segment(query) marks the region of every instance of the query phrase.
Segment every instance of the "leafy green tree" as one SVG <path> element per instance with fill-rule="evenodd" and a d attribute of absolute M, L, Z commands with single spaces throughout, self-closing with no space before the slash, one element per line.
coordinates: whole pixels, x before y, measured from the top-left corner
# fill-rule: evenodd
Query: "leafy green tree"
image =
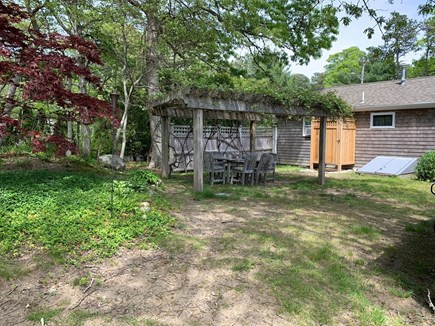
<path fill-rule="evenodd" d="M 302 89 L 311 89 L 313 88 L 308 77 L 302 74 L 291 74 L 289 78 L 290 81 L 289 86 L 293 88 Z"/>
<path fill-rule="evenodd" d="M 85 83 L 99 85 L 99 79 L 93 75 L 89 67 L 93 64 L 102 64 L 99 51 L 94 43 L 87 41 L 76 35 L 63 35 L 56 33 L 45 33 L 34 15 L 38 10 L 33 10 L 29 13 L 25 13 L 21 7 L 11 2 L 4 4 L 0 1 L 0 20 L 1 24 L 0 55 L 1 59 L 0 76 L 1 83 L 0 94 L 1 109 L 0 116 L 0 127 L 5 126 L 30 137 L 34 146 L 34 151 L 43 151 L 47 142 L 54 144 L 57 148 L 57 156 L 62 154 L 67 150 L 76 150 L 71 141 L 66 141 L 62 133 L 62 124 L 67 118 L 87 126 L 95 122 L 96 118 L 110 118 L 110 105 L 106 102 L 72 88 L 67 81 L 74 79 L 81 81 L 81 87 Z M 23 130 L 24 115 L 35 117 L 38 125 L 30 130 Z M 3 130 L 7 135 L 11 129 L 0 128 L 0 138 Z M 5 88 L 7 96 L 2 96 Z M 19 90 L 21 97 L 15 96 Z M 26 5 L 31 5 L 30 1 L 26 1 Z M 30 7 L 26 7 L 28 12 Z"/>
<path fill-rule="evenodd" d="M 143 20 L 128 15 L 128 7 L 119 3 L 114 3 L 111 7 L 100 8 L 104 20 L 100 21 L 99 32 L 100 47 L 102 48 L 108 67 L 112 72 L 116 71 L 113 82 L 115 87 L 119 89 L 121 94 L 119 103 L 123 110 L 121 120 L 115 136 L 114 145 L 117 149 L 121 158 L 124 158 L 129 135 L 133 135 L 128 130 L 129 112 L 134 99 L 138 96 L 142 95 L 141 99 L 144 103 L 147 97 L 139 90 L 144 87 L 143 81 L 146 71 L 146 63 L 143 59 L 145 51 L 145 40 Z M 122 138 L 120 149 L 117 147 Z M 105 71 L 110 76 L 111 72 Z M 116 85 L 117 82 L 122 84 Z"/>
<path fill-rule="evenodd" d="M 181 63 L 199 60 L 207 64 L 213 69 L 225 62 L 238 51 L 244 50 L 253 54 L 271 46 L 278 49 L 282 52 L 289 51 L 291 61 L 306 63 L 312 58 L 320 57 L 322 49 L 330 48 L 338 33 L 339 22 L 338 15 L 339 11 L 344 12 L 342 22 L 347 25 L 352 17 L 360 17 L 367 7 L 344 2 L 321 3 L 317 0 L 274 0 L 240 1 L 236 0 L 214 1 L 181 0 L 163 1 L 127 0 L 146 23 L 146 52 L 145 56 L 147 71 L 145 78 L 149 99 L 160 92 L 160 72 L 169 65 L 181 67 Z M 159 163 L 160 150 L 157 141 L 152 142 L 152 162 Z M 157 134 L 158 120 L 154 117 L 150 117 L 152 134 Z M 153 136 L 153 140 L 159 139 Z"/>
<path fill-rule="evenodd" d="M 311 78 L 311 83 L 315 89 L 319 90 L 323 88 L 324 88 L 324 83 L 326 76 L 324 72 L 315 72 Z"/>
<path fill-rule="evenodd" d="M 417 48 L 424 53 L 420 59 L 413 62 L 413 64 L 410 70 L 410 75 L 414 77 L 421 76 L 426 76 L 435 75 L 435 17 L 433 16 L 423 21 L 422 26 L 423 37 L 417 41 Z"/>
<path fill-rule="evenodd" d="M 362 60 L 365 56 L 365 52 L 354 46 L 334 54 L 330 55 L 327 60 L 327 64 L 325 67 L 325 73 L 324 86 L 327 87 L 359 83 L 361 82 Z"/>
<path fill-rule="evenodd" d="M 400 59 L 407 54 L 415 50 L 416 46 L 417 36 L 419 27 L 417 21 L 413 19 L 409 19 L 408 17 L 397 12 L 392 12 L 384 27 L 384 32 L 383 39 L 385 43 L 383 47 L 385 53 L 393 55 L 394 57 L 396 68 L 396 75 L 399 79 L 401 75 L 401 67 Z"/>
<path fill-rule="evenodd" d="M 396 67 L 393 55 L 389 53 L 385 53 L 381 47 L 370 47 L 366 49 L 367 51 L 365 58 L 365 71 L 364 82 L 373 82 L 389 80 L 394 80 L 396 76 Z"/>
<path fill-rule="evenodd" d="M 435 12 L 435 2 L 432 0 L 427 0 L 426 2 L 418 6 L 418 13 L 421 15 L 427 15 L 434 14 Z"/>
<path fill-rule="evenodd" d="M 333 1 L 327 3 L 316 0 L 264 0 L 252 1 L 226 0 L 222 1 L 200 0 L 129 0 L 107 1 L 84 0 L 76 1 L 54 0 L 44 2 L 40 0 L 24 0 L 46 8 L 40 19 L 46 21 L 50 29 L 72 31 L 79 35 L 93 38 L 101 44 L 105 32 L 101 32 L 101 26 L 111 24 L 108 18 L 111 7 L 118 8 L 125 13 L 125 26 L 134 26 L 143 36 L 144 48 L 143 59 L 144 75 L 140 82 L 146 92 L 146 99 L 150 100 L 161 92 L 170 90 L 183 85 L 186 79 L 194 79 L 205 84 L 209 81 L 220 86 L 231 87 L 234 82 L 233 77 L 238 68 L 231 67 L 228 61 L 239 53 L 249 53 L 254 56 L 264 56 L 269 48 L 271 52 L 288 53 L 288 60 L 305 64 L 312 58 L 320 57 L 322 49 L 330 48 L 337 35 L 340 21 L 346 25 L 354 18 L 360 17 L 364 11 L 375 17 L 376 13 L 364 4 L 355 4 L 350 1 Z M 276 84 L 292 83 L 280 64 L 267 59 L 262 68 L 268 68 L 268 74 L 259 79 L 259 84 L 269 83 L 272 77 Z M 151 161 L 158 165 L 160 159 L 159 132 L 160 128 L 159 119 L 149 116 L 152 145 Z M 101 70 L 108 85 L 114 85 L 114 75 L 106 70 Z M 120 74 L 122 63 L 113 61 L 108 66 Z M 368 36 L 374 31 L 367 29 Z M 201 74 L 193 74 L 200 69 Z M 120 31 L 114 30 L 113 36 Z M 130 25 L 134 21 L 142 21 Z"/>

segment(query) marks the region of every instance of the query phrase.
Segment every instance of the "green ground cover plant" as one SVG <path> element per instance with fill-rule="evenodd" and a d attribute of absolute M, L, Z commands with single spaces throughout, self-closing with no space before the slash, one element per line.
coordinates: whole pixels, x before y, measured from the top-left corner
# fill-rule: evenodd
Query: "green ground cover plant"
<path fill-rule="evenodd" d="M 98 325 L 156 323 L 213 324 L 212 315 L 226 315 L 231 323 L 237 323 L 239 314 L 230 308 L 239 303 L 247 304 L 246 314 L 264 310 L 266 318 L 277 315 L 276 325 L 431 325 L 433 316 L 426 302 L 428 287 L 434 294 L 433 269 L 435 262 L 435 245 L 433 227 L 435 212 L 434 197 L 430 191 L 430 184 L 411 177 L 385 177 L 345 173 L 328 175 L 326 185 L 320 186 L 314 173 L 297 168 L 279 166 L 276 181 L 266 186 L 206 185 L 203 193 L 194 194 L 192 190 L 193 174 L 175 174 L 162 185 L 160 179 L 150 172 L 130 171 L 115 178 L 115 201 L 113 219 L 109 207 L 111 175 L 85 169 L 81 172 L 31 171 L 1 172 L 0 201 L 8 206 L 0 209 L 1 236 L 0 277 L 13 282 L 3 289 L 6 293 L 15 289 L 17 277 L 30 278 L 37 271 L 50 271 L 47 258 L 57 257 L 74 263 L 111 255 L 121 246 L 127 247 L 123 254 L 78 266 L 68 266 L 71 271 L 68 286 L 80 293 L 92 284 L 91 293 L 76 311 L 67 310 L 78 303 L 52 302 L 46 305 L 35 304 L 24 317 L 36 322 L 41 318 L 60 325 L 82 325 L 89 321 Z M 11 255 L 42 250 L 42 254 L 34 256 L 32 260 L 38 266 L 34 270 L 23 268 L 22 259 L 8 259 Z M 121 318 L 107 309 L 129 309 L 135 297 L 136 310 Z M 197 293 L 206 293 L 209 304 L 196 309 Z M 149 295 L 151 289 L 160 299 L 141 307 L 143 297 Z M 56 274 L 39 280 L 48 288 L 56 284 Z M 199 314 L 194 318 L 180 319 L 189 307 Z M 160 320 L 158 314 L 163 311 L 173 312 L 173 318 Z M 130 289 L 125 280 L 134 284 L 128 292 L 118 294 L 119 285 Z M 156 242 L 156 249 L 145 253 L 141 247 Z M 100 309 L 96 303 L 103 296 L 107 298 Z M 178 217 L 175 223 L 168 216 L 168 210 Z M 167 295 L 170 288 L 178 299 Z M 107 269 L 113 277 L 106 281 Z M 111 300 L 110 293 L 117 293 Z"/>
<path fill-rule="evenodd" d="M 113 209 L 112 214 L 111 195 L 112 188 L 111 179 L 108 175 L 91 172 L 72 172 L 45 170 L 0 172 L 0 254 L 16 256 L 28 249 L 43 249 L 62 261 L 74 262 L 113 255 L 120 247 L 139 238 L 151 243 L 161 236 L 168 233 L 168 228 L 172 221 L 167 212 L 168 204 L 160 198 L 161 194 L 156 185 L 160 181 L 156 175 L 149 172 L 132 172 L 133 177 L 131 181 L 128 176 L 117 176 L 114 182 Z M 151 208 L 145 211 L 140 209 L 140 203 L 145 201 L 152 202 Z"/>

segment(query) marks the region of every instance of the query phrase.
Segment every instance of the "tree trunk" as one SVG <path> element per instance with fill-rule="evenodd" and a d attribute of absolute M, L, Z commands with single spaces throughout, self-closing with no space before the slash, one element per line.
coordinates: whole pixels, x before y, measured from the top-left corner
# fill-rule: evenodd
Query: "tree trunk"
<path fill-rule="evenodd" d="M 124 158 L 125 149 L 126 145 L 126 136 L 128 117 L 128 110 L 129 110 L 131 91 L 130 94 L 127 90 L 125 82 L 124 85 L 124 111 L 120 125 L 117 131 L 116 138 L 114 146 L 118 146 L 119 138 L 122 131 L 122 139 L 120 155 L 121 158 Z"/>
<path fill-rule="evenodd" d="M 20 78 L 17 74 L 12 79 L 10 84 L 9 85 L 8 94 L 7 92 L 6 98 L 6 102 L 3 109 L 3 112 L 0 111 L 2 117 L 9 117 L 11 112 L 14 107 L 14 101 L 16 92 L 19 84 Z M 6 124 L 4 123 L 0 123 L 0 129 L 5 128 Z M 1 145 L 3 141 L 3 137 L 0 137 L 0 145 Z"/>
<path fill-rule="evenodd" d="M 91 135 L 91 130 L 89 125 L 83 125 L 82 128 L 82 138 L 83 136 L 82 143 L 82 156 L 85 157 L 89 157 L 90 155 L 90 149 L 91 143 L 90 139 Z"/>
<path fill-rule="evenodd" d="M 67 115 L 68 120 L 67 121 L 67 137 L 68 141 L 73 142 L 73 126 L 69 116 Z M 72 89 L 72 79 L 70 78 L 68 78 L 67 83 L 68 90 L 71 91 Z M 66 156 L 71 156 L 72 152 L 69 150 L 66 151 Z"/>
<path fill-rule="evenodd" d="M 67 122 L 67 137 L 68 141 L 73 142 L 73 127 L 72 122 L 73 121 L 69 120 Z M 66 156 L 71 156 L 72 152 L 69 150 L 66 151 Z"/>
<path fill-rule="evenodd" d="M 159 93 L 159 82 L 158 69 L 159 64 L 158 51 L 159 29 L 158 19 L 154 11 L 152 9 L 146 13 L 147 19 L 146 36 L 145 40 L 146 44 L 146 52 L 145 57 L 147 70 L 145 76 L 147 88 L 148 98 L 149 102 L 155 95 Z M 148 103 L 148 109 L 150 122 L 151 138 L 151 149 L 149 167 L 152 168 L 158 168 L 161 164 L 161 117 L 152 116 L 150 112 L 151 108 Z"/>
<path fill-rule="evenodd" d="M 89 157 L 90 155 L 91 139 L 91 130 L 89 125 L 83 124 L 82 129 L 82 156 L 85 157 Z M 79 79 L 79 83 L 80 93 L 85 94 L 86 94 L 86 82 L 84 78 L 85 77 L 80 76 Z M 84 65 L 84 61 L 83 63 L 80 63 L 80 65 Z"/>
<path fill-rule="evenodd" d="M 127 128 L 127 124 L 128 116 L 126 113 L 125 120 L 123 127 L 123 132 L 122 130 L 123 135 L 121 148 L 120 155 L 121 158 L 124 159 L 124 155 L 125 151 L 127 138 L 126 136 Z"/>

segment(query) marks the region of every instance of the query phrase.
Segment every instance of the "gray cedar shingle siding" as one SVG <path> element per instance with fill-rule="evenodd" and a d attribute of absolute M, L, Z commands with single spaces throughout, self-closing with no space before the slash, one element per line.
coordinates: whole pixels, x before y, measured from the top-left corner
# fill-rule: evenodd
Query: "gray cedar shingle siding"
<path fill-rule="evenodd" d="M 355 151 L 356 167 L 361 167 L 375 157 L 382 155 L 389 156 L 418 157 L 428 151 L 435 151 L 435 76 L 407 79 L 404 84 L 400 86 L 400 81 L 387 81 L 343 86 L 326 89 L 323 91 L 334 91 L 352 106 L 356 120 L 356 138 Z M 278 157 L 279 163 L 308 166 L 310 158 L 310 138 L 302 138 L 302 121 L 281 121 L 278 125 Z M 395 128 L 375 129 L 370 128 L 370 112 L 395 112 Z M 364 103 L 362 101 L 364 91 Z"/>
<path fill-rule="evenodd" d="M 356 152 L 356 167 L 361 167 L 375 157 L 382 155 L 389 156 L 418 157 L 428 151 L 435 150 L 435 76 L 407 79 L 404 84 L 400 86 L 400 81 L 388 81 L 335 87 L 327 90 L 334 91 L 352 106 L 356 120 L 356 142 L 355 146 Z M 370 129 L 370 112 L 395 112 L 395 128 L 375 129 Z M 364 91 L 364 101 L 362 101 Z"/>
<path fill-rule="evenodd" d="M 419 157 L 426 152 L 435 150 L 435 109 L 391 110 L 388 112 L 395 112 L 395 128 L 377 129 L 370 128 L 370 112 L 355 112 L 356 126 L 356 151 L 355 155 L 356 163 L 355 167 L 361 167 L 375 157 L 383 155 L 388 156 L 415 157 Z"/>
<path fill-rule="evenodd" d="M 288 164 L 302 166 L 309 166 L 310 162 L 310 137 L 302 137 L 302 128 L 303 124 L 301 120 L 280 120 L 278 123 L 278 139 L 277 143 L 278 163 L 283 164 Z"/>

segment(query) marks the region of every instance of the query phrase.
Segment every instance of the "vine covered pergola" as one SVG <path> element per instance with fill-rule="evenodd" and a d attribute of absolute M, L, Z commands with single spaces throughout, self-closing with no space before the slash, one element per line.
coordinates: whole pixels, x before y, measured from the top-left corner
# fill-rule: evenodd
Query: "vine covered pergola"
<path fill-rule="evenodd" d="M 194 191 L 199 192 L 203 190 L 203 120 L 208 119 L 250 121 L 250 151 L 254 150 L 255 128 L 257 122 L 262 120 L 265 115 L 274 115 L 279 118 L 290 117 L 320 117 L 319 159 L 318 180 L 322 186 L 325 182 L 325 153 L 327 112 L 323 110 L 307 110 L 302 107 L 288 107 L 270 96 L 255 94 L 232 93 L 217 91 L 210 91 L 194 88 L 185 88 L 155 100 L 152 104 L 152 114 L 162 118 L 161 128 L 162 140 L 162 177 L 168 177 L 170 173 L 169 158 L 169 133 L 171 117 L 193 119 L 194 167 Z"/>

